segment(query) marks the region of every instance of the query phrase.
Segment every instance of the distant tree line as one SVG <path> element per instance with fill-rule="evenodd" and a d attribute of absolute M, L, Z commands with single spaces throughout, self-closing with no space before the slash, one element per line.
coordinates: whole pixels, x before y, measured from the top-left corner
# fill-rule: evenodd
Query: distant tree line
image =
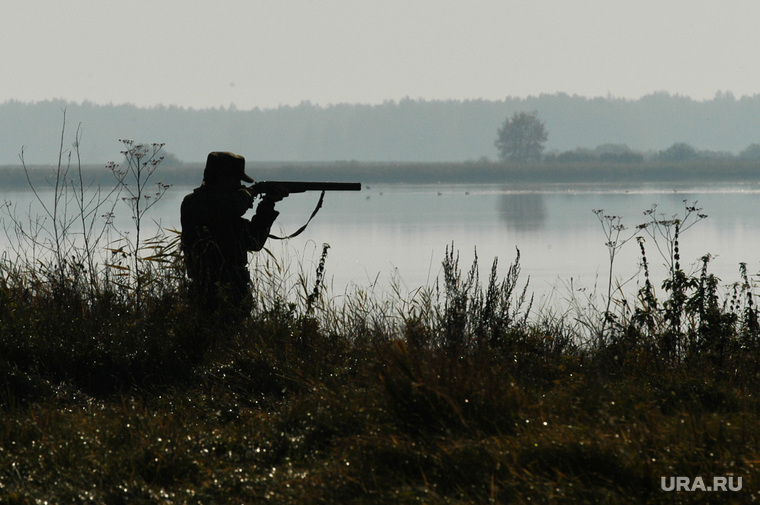
<path fill-rule="evenodd" d="M 181 162 L 201 162 L 210 150 L 224 149 L 240 153 L 254 161 L 324 162 L 357 160 L 361 162 L 459 162 L 498 157 L 494 144 L 495 133 L 514 113 L 537 111 L 549 135 L 540 154 L 545 161 L 556 161 L 605 156 L 635 162 L 639 155 L 648 160 L 659 153 L 679 159 L 696 154 L 684 146 L 692 146 L 698 157 L 727 152 L 734 156 L 754 156 L 751 146 L 760 143 L 760 95 L 735 97 L 729 93 L 720 93 L 710 100 L 699 101 L 666 93 L 654 93 L 635 100 L 606 97 L 590 98 L 559 93 L 522 98 L 508 97 L 502 100 L 421 100 L 409 98 L 377 104 L 344 104 L 318 105 L 310 103 L 267 109 L 240 110 L 235 108 L 194 109 L 171 106 L 140 108 L 130 105 L 103 105 L 56 100 L 33 103 L 10 101 L 0 104 L 0 165 L 17 164 L 19 151 L 24 147 L 29 164 L 43 164 L 55 161 L 59 145 L 61 109 L 66 108 L 71 126 L 82 125 L 81 151 L 84 163 L 104 163 L 119 157 L 119 138 L 165 142 L 165 152 Z M 628 150 L 617 152 L 588 146 L 629 146 Z"/>
<path fill-rule="evenodd" d="M 537 111 L 527 112 L 523 111 L 514 113 L 511 117 L 507 118 L 498 130 L 495 144 L 500 160 L 514 162 L 585 163 L 604 162 L 615 163 L 674 162 L 687 162 L 703 160 L 729 160 L 733 159 L 750 160 L 760 160 L 760 143 L 752 143 L 737 154 L 724 151 L 700 150 L 685 142 L 676 142 L 667 148 L 659 151 L 638 152 L 630 148 L 625 144 L 603 144 L 593 149 L 581 147 L 561 152 L 554 151 L 544 156 L 545 143 L 548 139 L 548 132 Z"/>
<path fill-rule="evenodd" d="M 542 161 L 549 163 L 572 163 L 595 162 L 626 163 L 665 162 L 716 161 L 741 160 L 760 160 L 760 143 L 752 143 L 737 154 L 724 151 L 700 150 L 685 142 L 676 142 L 664 150 L 642 152 L 633 150 L 625 144 L 606 144 L 600 145 L 595 148 L 578 148 L 561 152 L 553 151 L 543 156 Z"/>

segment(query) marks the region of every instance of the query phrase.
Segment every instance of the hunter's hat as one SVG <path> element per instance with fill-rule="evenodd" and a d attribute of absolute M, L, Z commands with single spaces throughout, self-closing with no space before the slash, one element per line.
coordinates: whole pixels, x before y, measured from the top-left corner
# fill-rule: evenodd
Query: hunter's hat
<path fill-rule="evenodd" d="M 238 177 L 242 181 L 253 183 L 253 179 L 245 173 L 245 157 L 229 152 L 215 152 L 209 153 L 204 171 L 203 177 L 205 181 L 210 182 L 223 177 Z"/>

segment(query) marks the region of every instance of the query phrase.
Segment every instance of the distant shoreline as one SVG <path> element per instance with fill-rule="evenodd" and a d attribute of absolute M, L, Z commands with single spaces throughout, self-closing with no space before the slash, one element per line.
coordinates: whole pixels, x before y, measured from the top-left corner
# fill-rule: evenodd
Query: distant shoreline
<path fill-rule="evenodd" d="M 427 163 L 389 162 L 249 162 L 246 171 L 258 180 L 303 180 L 356 181 L 368 184 L 387 183 L 424 184 L 447 183 L 473 183 L 477 184 L 520 183 L 552 184 L 561 183 L 657 183 L 680 184 L 705 183 L 747 183 L 760 182 L 760 161 L 750 160 L 623 163 L 541 163 L 517 165 L 484 161 L 470 162 L 431 162 Z M 184 187 L 196 185 L 201 181 L 203 163 L 186 163 L 159 167 L 153 180 Z M 3 189 L 20 190 L 28 187 L 27 177 L 21 165 L 0 165 L 0 185 Z M 82 166 L 84 184 L 96 184 L 107 187 L 116 181 L 105 165 Z M 55 166 L 28 166 L 29 179 L 38 187 L 55 183 Z M 69 167 L 70 179 L 77 171 L 77 167 Z"/>

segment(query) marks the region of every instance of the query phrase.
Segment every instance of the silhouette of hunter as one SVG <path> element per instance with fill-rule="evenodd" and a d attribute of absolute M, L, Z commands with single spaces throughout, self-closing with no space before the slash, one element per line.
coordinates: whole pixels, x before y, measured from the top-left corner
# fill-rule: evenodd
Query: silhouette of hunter
<path fill-rule="evenodd" d="M 243 314 L 251 308 L 250 275 L 248 268 L 248 251 L 258 251 L 262 249 L 268 237 L 272 225 L 279 214 L 274 208 L 275 203 L 288 195 L 285 191 L 268 192 L 258 204 L 255 214 L 251 219 L 243 218 L 244 214 L 253 207 L 254 196 L 240 181 L 252 183 L 253 179 L 245 174 L 245 158 L 229 152 L 212 152 L 208 155 L 201 186 L 185 197 L 181 205 L 182 249 L 188 274 L 191 280 L 190 297 L 204 312 L 211 313 L 224 307 Z"/>

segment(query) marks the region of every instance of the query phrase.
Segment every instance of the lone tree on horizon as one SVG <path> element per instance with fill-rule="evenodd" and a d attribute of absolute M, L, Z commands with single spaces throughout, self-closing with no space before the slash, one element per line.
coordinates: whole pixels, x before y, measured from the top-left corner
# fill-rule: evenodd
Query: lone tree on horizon
<path fill-rule="evenodd" d="M 536 110 L 532 112 L 515 112 L 511 118 L 507 118 L 503 124 L 497 131 L 497 138 L 494 144 L 498 149 L 500 159 L 524 162 L 540 160 L 548 134 L 543 123 L 539 118 Z"/>

